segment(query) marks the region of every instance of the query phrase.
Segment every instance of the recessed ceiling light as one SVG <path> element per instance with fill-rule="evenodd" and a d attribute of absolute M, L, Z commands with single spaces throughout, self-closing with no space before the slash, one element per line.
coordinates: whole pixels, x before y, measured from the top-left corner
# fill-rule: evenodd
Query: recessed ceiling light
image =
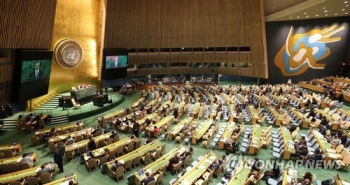
<path fill-rule="evenodd" d="M 342 9 L 343 12 L 345 9 Z"/>
<path fill-rule="evenodd" d="M 310 17 L 308 15 L 305 17 Z"/>
<path fill-rule="evenodd" d="M 306 13 L 307 12 L 303 13 L 306 14 Z"/>
<path fill-rule="evenodd" d="M 318 17 L 318 15 L 315 16 Z"/>
<path fill-rule="evenodd" d="M 290 18 L 292 18 L 291 16 Z"/>
<path fill-rule="evenodd" d="M 325 16 L 328 16 L 328 14 L 325 14 Z"/>
<path fill-rule="evenodd" d="M 327 10 L 323 11 L 326 12 L 327 12 Z"/>
<path fill-rule="evenodd" d="M 344 3 L 348 3 L 348 1 L 344 1 Z"/>
<path fill-rule="evenodd" d="M 346 7 L 350 6 L 348 5 L 347 3 Z"/>
<path fill-rule="evenodd" d="M 299 16 L 296 17 L 299 18 Z"/>
<path fill-rule="evenodd" d="M 323 7 L 323 9 L 326 9 L 326 7 Z"/>
<path fill-rule="evenodd" d="M 345 14 L 348 14 L 346 11 Z"/>
<path fill-rule="evenodd" d="M 334 14 L 337 15 L 337 13 Z"/>

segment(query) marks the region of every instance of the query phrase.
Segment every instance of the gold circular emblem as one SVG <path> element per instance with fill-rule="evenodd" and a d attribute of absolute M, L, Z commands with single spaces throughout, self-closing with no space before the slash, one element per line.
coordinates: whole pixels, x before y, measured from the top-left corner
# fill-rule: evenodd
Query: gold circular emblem
<path fill-rule="evenodd" d="M 61 41 L 57 44 L 57 45 L 55 49 L 55 57 L 56 61 L 61 67 L 66 68 L 73 68 L 79 65 L 81 62 L 83 58 L 83 51 L 81 45 L 77 42 L 73 40 L 66 39 Z"/>

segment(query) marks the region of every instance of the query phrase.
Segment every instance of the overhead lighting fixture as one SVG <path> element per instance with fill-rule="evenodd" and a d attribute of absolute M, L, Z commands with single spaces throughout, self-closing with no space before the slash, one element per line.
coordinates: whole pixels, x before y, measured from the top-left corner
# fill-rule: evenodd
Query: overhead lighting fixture
<path fill-rule="evenodd" d="M 328 10 L 323 11 L 326 13 L 327 11 Z"/>
<path fill-rule="evenodd" d="M 299 16 L 296 17 L 299 18 Z"/>
<path fill-rule="evenodd" d="M 308 15 L 305 17 L 310 17 Z"/>
<path fill-rule="evenodd" d="M 349 2 L 348 1 L 344 1 L 345 4 Z"/>
<path fill-rule="evenodd" d="M 343 12 L 345 9 L 342 9 Z"/>
<path fill-rule="evenodd" d="M 306 13 L 307 12 L 303 13 L 306 14 Z"/>
<path fill-rule="evenodd" d="M 337 15 L 337 13 L 334 14 Z"/>
<path fill-rule="evenodd" d="M 326 9 L 326 7 L 323 7 L 323 9 Z"/>
<path fill-rule="evenodd" d="M 348 5 L 347 3 L 346 7 L 350 6 Z"/>
<path fill-rule="evenodd" d="M 315 16 L 318 17 L 318 15 Z"/>
<path fill-rule="evenodd" d="M 290 17 L 291 19 L 293 18 L 291 17 Z"/>
<path fill-rule="evenodd" d="M 325 16 L 328 16 L 328 14 L 325 14 Z"/>
<path fill-rule="evenodd" d="M 346 11 L 345 14 L 348 14 Z"/>

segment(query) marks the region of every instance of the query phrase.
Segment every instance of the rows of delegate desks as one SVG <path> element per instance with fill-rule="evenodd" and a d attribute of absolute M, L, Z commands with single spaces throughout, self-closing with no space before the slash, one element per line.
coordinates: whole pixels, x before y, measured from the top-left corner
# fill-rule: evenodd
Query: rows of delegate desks
<path fill-rule="evenodd" d="M 174 155 L 178 155 L 181 156 L 186 150 L 187 149 L 183 146 L 178 146 L 170 151 L 166 154 L 159 158 L 155 161 L 148 165 L 143 168 L 143 171 L 146 171 L 150 173 L 150 175 L 154 175 L 160 170 L 169 165 L 169 161 Z M 135 184 L 137 184 L 137 185 L 144 180 L 145 180 L 146 176 L 145 175 L 141 176 L 136 172 L 135 173 Z"/>
<path fill-rule="evenodd" d="M 254 124 L 256 124 L 259 119 L 259 115 L 257 111 L 254 107 L 253 105 L 249 105 L 248 108 L 250 112 L 252 117 L 251 118 L 251 122 Z"/>
<path fill-rule="evenodd" d="M 332 123 L 331 130 L 337 130 L 339 126 L 338 122 L 334 120 L 333 120 L 332 116 L 327 113 L 323 110 L 316 108 L 314 109 L 316 113 L 322 114 L 322 116 L 325 116 L 328 122 Z"/>
<path fill-rule="evenodd" d="M 175 182 L 175 185 L 187 185 L 195 183 L 197 179 L 199 179 L 206 171 L 210 170 L 209 167 L 215 162 L 217 158 L 216 154 L 210 151 L 203 157 L 203 158 L 188 171 L 180 178 Z"/>
<path fill-rule="evenodd" d="M 28 169 L 27 169 L 2 175 L 0 175 L 0 184 L 7 184 L 16 181 L 18 181 L 27 177 L 36 176 L 37 176 L 37 172 L 40 167 L 33 167 Z M 45 166 L 55 170 L 56 167 L 54 163 L 48 162 L 44 164 Z"/>
<path fill-rule="evenodd" d="M 289 168 L 285 168 L 287 169 L 284 169 L 283 174 L 282 185 L 284 185 L 291 184 L 292 182 L 296 183 L 297 181 L 297 170 Z"/>
<path fill-rule="evenodd" d="M 208 130 L 211 126 L 213 122 L 213 120 L 206 120 L 201 127 L 197 130 L 195 134 L 192 138 L 192 143 L 194 144 L 198 143 L 196 142 L 199 141 Z"/>
<path fill-rule="evenodd" d="M 184 119 L 170 130 L 168 133 L 168 139 L 171 140 L 175 138 L 177 134 L 179 134 L 184 126 L 189 124 L 193 119 L 193 117 L 188 117 Z"/>

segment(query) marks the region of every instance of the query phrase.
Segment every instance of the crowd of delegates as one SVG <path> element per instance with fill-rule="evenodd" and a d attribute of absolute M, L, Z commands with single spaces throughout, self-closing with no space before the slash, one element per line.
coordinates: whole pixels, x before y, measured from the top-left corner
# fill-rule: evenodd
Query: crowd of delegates
<path fill-rule="evenodd" d="M 132 92 L 136 90 L 136 85 L 133 83 L 128 83 L 122 86 L 121 87 L 118 91 L 120 94 L 125 95 L 129 93 L 127 92 Z"/>
<path fill-rule="evenodd" d="M 327 98 L 328 95 L 331 99 L 335 99 L 335 97 L 337 89 L 333 80 L 334 79 L 322 78 L 323 81 L 330 82 L 330 84 L 319 84 L 315 83 L 315 81 L 308 79 L 305 80 L 305 82 L 312 85 L 317 86 L 324 88 L 324 94 Z"/>

